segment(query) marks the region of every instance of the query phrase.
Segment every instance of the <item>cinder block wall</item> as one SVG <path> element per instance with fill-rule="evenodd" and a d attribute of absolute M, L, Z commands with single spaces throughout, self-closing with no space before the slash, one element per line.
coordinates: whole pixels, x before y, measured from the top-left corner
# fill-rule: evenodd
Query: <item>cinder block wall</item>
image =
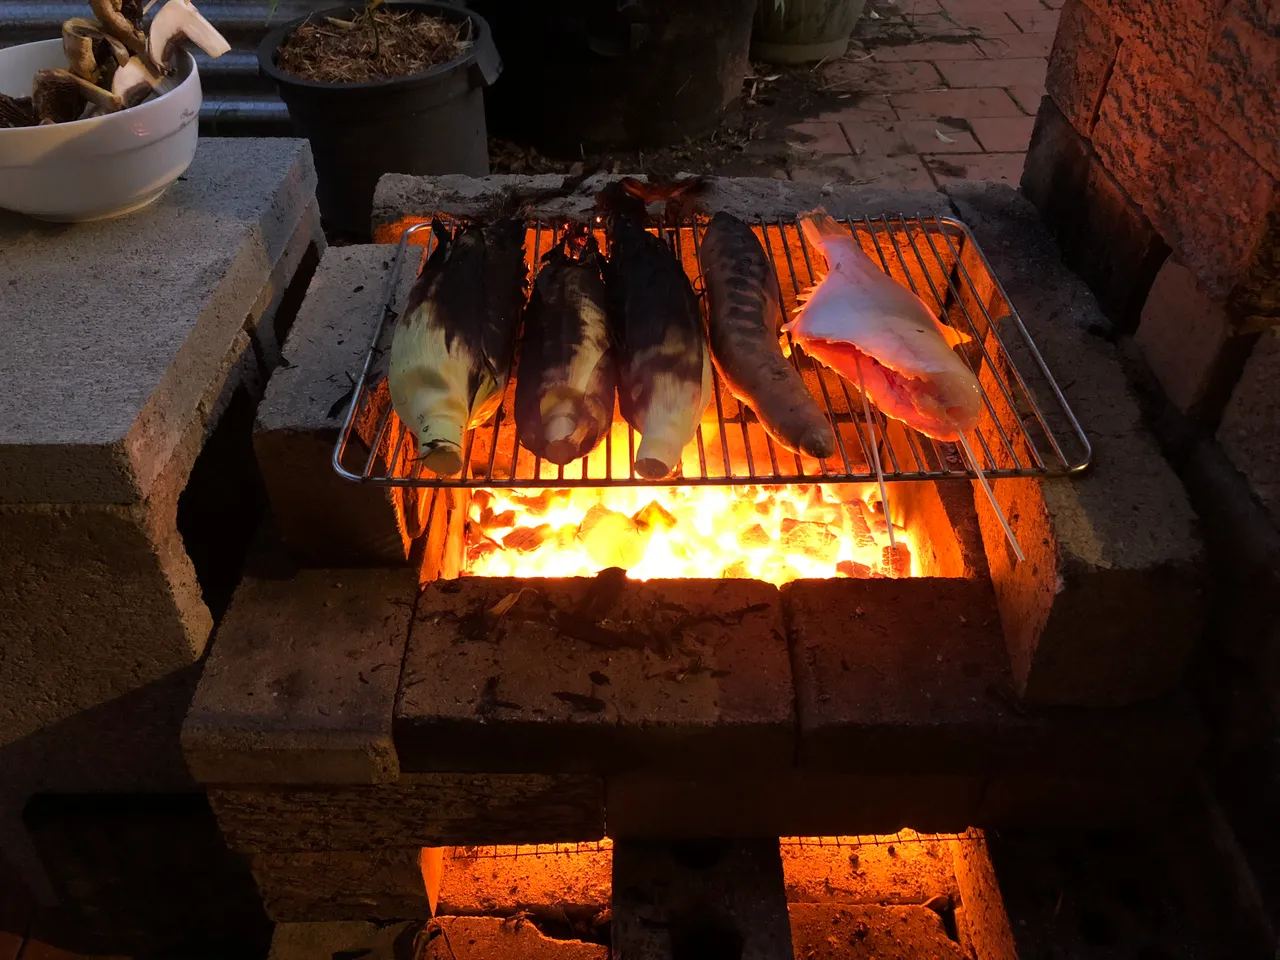
<path fill-rule="evenodd" d="M 1069 0 L 1064 7 L 1022 185 L 1054 229 L 1071 264 L 1084 276 L 1121 332 L 1133 333 L 1170 398 L 1185 412 L 1215 423 L 1226 406 L 1240 402 L 1231 394 L 1259 334 L 1280 321 L 1280 33 L 1280 14 L 1272 0 L 1163 0 L 1131 5 L 1109 0 Z"/>

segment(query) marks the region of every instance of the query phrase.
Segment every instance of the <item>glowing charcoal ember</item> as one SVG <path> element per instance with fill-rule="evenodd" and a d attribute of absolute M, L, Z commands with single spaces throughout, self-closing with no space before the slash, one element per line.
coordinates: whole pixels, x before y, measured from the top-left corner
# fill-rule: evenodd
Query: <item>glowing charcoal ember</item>
<path fill-rule="evenodd" d="M 614 567 L 629 569 L 635 566 L 644 558 L 647 535 L 630 516 L 596 505 L 588 514 L 581 526 L 579 535 L 585 546 L 588 554 L 601 568 Z"/>
<path fill-rule="evenodd" d="M 842 576 L 859 579 L 870 579 L 876 576 L 872 569 L 865 564 L 850 560 L 842 560 L 837 565 L 837 574 Z"/>
<path fill-rule="evenodd" d="M 542 524 L 535 527 L 520 527 L 515 529 L 504 538 L 502 542 L 505 549 L 526 553 L 531 552 L 543 544 L 553 534 L 553 529 L 550 524 Z"/>
<path fill-rule="evenodd" d="M 882 548 L 882 558 L 881 565 L 886 575 L 898 578 L 910 576 L 911 570 L 911 550 L 905 542 L 898 541 L 892 549 L 887 545 Z"/>
<path fill-rule="evenodd" d="M 797 553 L 823 560 L 835 561 L 839 551 L 839 539 L 824 525 L 806 521 L 784 519 L 780 525 L 782 546 L 789 553 Z"/>
<path fill-rule="evenodd" d="M 511 528 L 499 529 L 485 523 L 485 535 L 498 542 L 519 531 L 521 550 L 480 548 L 469 552 L 467 574 L 479 576 L 552 577 L 592 576 L 605 567 L 622 567 L 632 579 L 707 577 L 746 577 L 782 584 L 794 579 L 857 576 L 912 575 L 912 531 L 894 528 L 903 549 L 886 564 L 887 529 L 881 516 L 872 513 L 859 498 L 844 504 L 838 496 L 858 498 L 867 492 L 856 484 L 837 488 L 821 485 L 760 487 L 587 488 L 526 494 L 493 489 L 471 507 L 471 518 L 510 519 Z M 545 527 L 546 535 L 530 550 L 525 534 Z M 832 516 L 833 524 L 810 518 Z"/>

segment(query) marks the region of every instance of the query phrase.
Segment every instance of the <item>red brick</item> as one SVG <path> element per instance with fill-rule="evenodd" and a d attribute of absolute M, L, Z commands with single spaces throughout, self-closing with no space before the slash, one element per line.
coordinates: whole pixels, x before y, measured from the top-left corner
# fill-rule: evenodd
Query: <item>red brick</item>
<path fill-rule="evenodd" d="M 1023 118 L 977 118 L 972 121 L 972 129 L 984 150 L 990 153 L 1025 153 L 1029 144 L 1034 124 L 1034 117 Z"/>
<path fill-rule="evenodd" d="M 875 186 L 888 189 L 934 190 L 934 183 L 920 158 L 915 155 L 888 156 L 866 154 L 861 156 L 827 156 L 817 163 L 791 169 L 791 177 L 795 182 L 824 184 L 845 183 Z"/>
<path fill-rule="evenodd" d="M 805 150 L 821 154 L 851 154 L 851 148 L 842 131 L 840 124 L 832 122 L 805 122 L 792 125 L 787 128 L 788 141 L 797 144 Z"/>
<path fill-rule="evenodd" d="M 1051 36 L 1057 31 L 1059 20 L 1059 10 L 1042 10 L 1034 11 L 1011 10 L 1008 15 L 1013 19 L 1020 29 L 1027 33 L 1043 33 Z"/>
<path fill-rule="evenodd" d="M 1189 83 L 1198 75 L 1223 4 L 1222 0 L 1147 0 L 1138 4 L 1127 0 L 1092 0 L 1094 6 L 1125 42 L 1126 47 L 1137 54 L 1147 70 L 1156 69 L 1183 83 Z"/>
<path fill-rule="evenodd" d="M 1249 272 L 1266 234 L 1268 214 L 1280 200 L 1274 180 L 1216 125 L 1208 121 L 1176 86 L 1151 74 L 1146 64 L 1123 49 L 1103 98 L 1092 140 L 1098 153 L 1120 184 L 1138 201 L 1157 230 L 1215 298 L 1225 298 Z"/>
<path fill-rule="evenodd" d="M 963 118 L 971 120 L 978 117 L 1020 117 L 1024 114 L 1009 95 L 1003 89 L 972 89 L 947 90 L 913 93 L 890 94 L 890 101 L 902 119 L 916 119 L 935 120 L 942 117 Z"/>
<path fill-rule="evenodd" d="M 988 59 L 1049 57 L 1054 41 L 1052 35 L 1042 34 L 1011 34 L 1009 35 L 977 39 L 976 44 Z"/>
<path fill-rule="evenodd" d="M 1232 329 L 1232 322 L 1225 305 L 1209 298 L 1190 270 L 1171 257 L 1162 266 L 1145 304 L 1135 339 L 1169 399 L 1183 411 L 1215 420 L 1225 404 L 1231 387 L 1241 370 L 1252 338 L 1242 337 Z"/>
<path fill-rule="evenodd" d="M 1006 183 L 1016 187 L 1021 178 L 1025 162 L 1025 153 L 989 153 L 956 157 L 928 156 L 924 159 L 939 185 L 960 180 L 988 180 Z"/>
<path fill-rule="evenodd" d="M 847 91 L 853 93 L 911 91 L 928 90 L 942 85 L 942 80 L 936 68 L 928 62 L 878 63 L 864 61 L 831 64 L 823 68 L 823 79 L 832 92 Z"/>
<path fill-rule="evenodd" d="M 1263 25 L 1253 22 L 1244 0 L 1236 0 L 1227 10 L 1209 47 L 1201 80 L 1199 99 L 1208 115 L 1212 116 L 1238 143 L 1274 177 L 1280 177 L 1280 81 L 1280 44 L 1274 31 L 1269 37 Z"/>
<path fill-rule="evenodd" d="M 1091 132 L 1105 84 L 1119 49 L 1118 39 L 1104 20 L 1097 15 L 1085 0 L 1069 0 L 1062 12 L 1062 20 L 1048 64 L 1045 86 L 1059 108 L 1077 130 L 1087 136 Z"/>
<path fill-rule="evenodd" d="M 1008 87 L 1044 84 L 1047 60 L 1038 58 L 1013 58 L 1001 60 L 964 61 L 942 62 L 936 66 L 951 87 Z"/>
<path fill-rule="evenodd" d="M 526 580 L 466 578 L 430 584 L 421 595 L 405 658 L 395 718 L 395 738 L 402 769 L 558 772 L 612 770 L 621 764 L 630 769 L 693 769 L 754 767 L 767 772 L 791 764 L 794 742 L 794 702 L 777 588 L 752 580 L 621 580 L 614 595 L 605 579 Z M 576 630 L 547 616 L 549 607 L 564 618 L 599 597 L 608 608 L 594 613 Z M 483 612 L 522 592 L 516 606 L 492 623 Z M 605 617 L 612 623 L 637 625 L 629 633 L 596 626 Z M 605 638 L 591 643 L 592 631 Z"/>
<path fill-rule="evenodd" d="M 867 123 L 842 125 L 856 154 L 894 156 L 927 152 L 946 153 L 977 153 L 982 149 L 967 131 L 932 120 L 902 120 L 889 123 Z M 945 137 L 954 142 L 948 143 L 941 137 Z"/>
<path fill-rule="evenodd" d="M 900 46 L 887 46 L 877 47 L 874 52 L 874 59 L 883 62 L 961 60 L 982 59 L 985 54 L 974 41 L 967 39 L 951 43 L 939 41 L 913 43 Z"/>
<path fill-rule="evenodd" d="M 940 914 L 920 904 L 895 906 L 805 903 L 794 903 L 789 906 L 795 955 L 810 960 L 846 960 L 850 958 L 877 958 L 881 960 L 913 960 L 924 957 L 934 960 L 963 960 L 967 955 L 960 945 L 949 938 Z"/>

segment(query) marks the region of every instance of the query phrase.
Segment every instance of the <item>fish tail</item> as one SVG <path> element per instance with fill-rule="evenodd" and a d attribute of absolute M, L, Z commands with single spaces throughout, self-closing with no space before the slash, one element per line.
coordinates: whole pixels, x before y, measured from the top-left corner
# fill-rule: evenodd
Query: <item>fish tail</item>
<path fill-rule="evenodd" d="M 824 249 L 826 241 L 837 238 L 847 240 L 849 236 L 848 231 L 842 228 L 834 218 L 830 217 L 823 207 L 819 207 L 800 214 L 798 220 L 806 241 L 812 246 L 820 250 Z"/>

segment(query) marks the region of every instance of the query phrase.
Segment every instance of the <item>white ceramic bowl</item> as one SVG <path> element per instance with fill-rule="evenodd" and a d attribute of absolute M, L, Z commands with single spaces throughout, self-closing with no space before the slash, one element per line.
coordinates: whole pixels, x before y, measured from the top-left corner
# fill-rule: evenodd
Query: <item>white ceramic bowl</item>
<path fill-rule="evenodd" d="M 138 107 L 99 117 L 66 123 L 0 130 L 0 207 L 46 220 L 77 222 L 117 217 L 141 208 L 157 199 L 188 167 L 196 151 L 202 93 L 196 65 L 190 54 L 184 52 L 183 63 L 170 81 L 172 88 Z M 0 91 L 14 97 L 29 96 L 36 70 L 68 66 L 59 38 L 0 49 Z"/>

